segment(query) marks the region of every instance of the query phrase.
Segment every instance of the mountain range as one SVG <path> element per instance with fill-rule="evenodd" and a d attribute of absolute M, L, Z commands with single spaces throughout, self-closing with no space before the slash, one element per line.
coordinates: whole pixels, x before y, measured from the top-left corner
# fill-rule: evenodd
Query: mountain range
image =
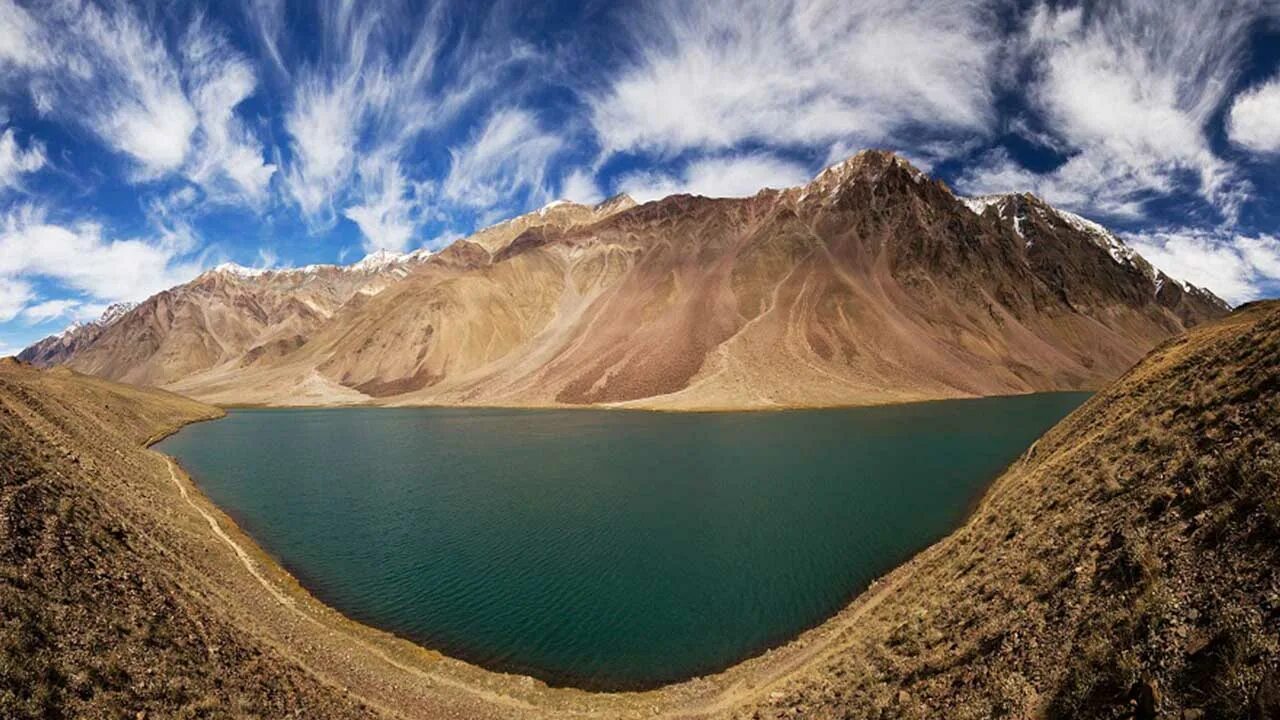
<path fill-rule="evenodd" d="M 1103 227 L 1025 193 L 965 199 L 890 152 L 866 151 L 827 169 L 806 185 L 731 200 L 679 195 L 640 205 L 621 195 L 594 206 L 558 202 L 457 241 L 436 253 L 376 253 L 354 265 L 261 270 L 226 264 L 98 322 L 40 341 L 19 356 L 37 365 L 61 364 L 110 379 L 161 387 L 214 403 L 284 405 L 357 403 L 540 406 L 602 405 L 670 409 L 732 409 L 861 404 L 1098 387 L 1124 371 L 1162 340 L 1231 309 L 1210 292 L 1166 276 Z"/>

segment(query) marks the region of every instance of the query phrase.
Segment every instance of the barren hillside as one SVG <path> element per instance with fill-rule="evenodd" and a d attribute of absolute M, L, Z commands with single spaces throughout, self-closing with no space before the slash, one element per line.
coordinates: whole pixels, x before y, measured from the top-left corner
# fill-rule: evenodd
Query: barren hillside
<path fill-rule="evenodd" d="M 140 447 L 150 436 L 218 412 L 164 393 L 132 389 L 58 369 L 41 372 L 8 360 L 0 369 L 0 705 L 4 717 L 253 716 L 515 717 L 1096 718 L 1273 718 L 1280 712 L 1280 444 L 1280 302 L 1254 304 L 1167 342 L 1044 436 L 998 480 L 964 527 L 877 582 L 835 617 L 786 645 L 717 674 L 645 693 L 593 694 L 480 670 L 347 621 L 312 599 L 161 457 Z"/>
<path fill-rule="evenodd" d="M 0 360 L 0 716 L 7 718 L 201 717 L 206 716 L 283 717 L 304 709 L 312 717 L 370 717 L 372 713 L 315 679 L 239 626 L 221 604 L 226 585 L 182 564 L 203 530 L 177 513 L 160 458 L 140 448 L 151 436 L 222 414 L 218 410 L 160 391 L 135 389 L 58 369 L 42 372 L 7 359 Z"/>
<path fill-rule="evenodd" d="M 403 281 L 336 316 L 294 352 L 250 370 L 226 365 L 173 383 L 178 392 L 222 403 L 346 402 L 356 397 L 385 404 L 612 405 L 682 409 L 779 407 L 854 404 L 1098 387 L 1125 370 L 1155 344 L 1187 326 L 1225 313 L 1225 305 L 1210 294 L 1166 278 L 1104 229 L 1024 195 L 965 202 L 890 153 L 863 153 L 801 187 L 733 201 L 680 196 L 619 212 L 598 223 L 568 227 L 532 226 L 492 255 L 466 264 L 431 262 Z"/>
<path fill-rule="evenodd" d="M 979 509 L 962 529 L 893 573 L 867 595 L 884 597 L 843 632 L 836 649 L 775 692 L 754 717 L 1057 718 L 1272 718 L 1280 716 L 1280 439 L 1280 301 L 1245 306 L 1230 317 L 1171 340 L 1045 435 L 993 487 Z"/>

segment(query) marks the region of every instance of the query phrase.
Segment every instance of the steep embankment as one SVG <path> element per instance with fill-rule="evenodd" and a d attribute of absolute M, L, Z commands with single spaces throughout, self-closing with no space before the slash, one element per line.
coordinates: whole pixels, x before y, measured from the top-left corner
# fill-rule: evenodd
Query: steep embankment
<path fill-rule="evenodd" d="M 167 393 L 129 388 L 62 370 L 43 372 L 0 359 L 0 716 L 8 718 L 69 717 L 199 716 L 211 713 L 280 718 L 302 708 L 311 716 L 364 717 L 372 713 L 323 685 L 244 632 L 235 618 L 216 608 L 225 584 L 182 563 L 200 545 L 199 530 L 176 513 L 162 459 L 140 448 L 151 437 L 194 421 L 220 415 L 218 410 Z"/>
<path fill-rule="evenodd" d="M 0 367 L 0 667 L 0 714 L 19 717 L 42 714 L 113 717 L 143 711 L 162 716 L 209 711 L 277 717 L 295 709 L 309 716 L 467 717 L 1049 717 L 1276 717 L 1280 704 L 1280 303 L 1255 304 L 1167 343 L 1043 437 L 1000 478 L 964 527 L 888 575 L 829 621 L 784 646 L 717 674 L 644 694 L 590 694 L 479 670 L 353 623 L 317 603 L 156 454 L 139 447 L 146 438 L 216 411 L 161 393 L 140 391 L 58 370 L 43 373 L 9 362 Z"/>
<path fill-rule="evenodd" d="M 839 617 L 812 636 L 836 643 L 767 700 L 759 716 L 971 718 L 1006 717 L 1273 718 L 1280 710 L 1280 460 L 1280 302 L 1245 307 L 1233 315 L 1164 344 L 1126 375 L 1046 434 L 995 485 L 966 526 L 887 577 L 888 595 L 840 634 Z M 864 609 L 859 600 L 846 613 Z"/>

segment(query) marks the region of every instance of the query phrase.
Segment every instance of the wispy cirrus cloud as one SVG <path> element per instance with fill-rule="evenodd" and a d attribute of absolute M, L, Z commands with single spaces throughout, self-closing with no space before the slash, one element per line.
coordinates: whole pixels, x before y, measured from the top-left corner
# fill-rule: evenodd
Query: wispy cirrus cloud
<path fill-rule="evenodd" d="M 342 213 L 358 226 L 364 238 L 364 249 L 368 252 L 379 250 L 403 251 L 412 244 L 416 230 L 422 223 L 426 199 L 434 187 L 432 183 L 414 183 L 404 177 L 401 164 L 376 155 L 362 159 L 359 165 L 359 175 L 361 186 L 361 202 L 346 208 Z"/>
<path fill-rule="evenodd" d="M 19 278 L 0 276 L 0 322 L 6 322 L 14 319 L 25 309 L 35 296 L 34 289 L 30 283 Z"/>
<path fill-rule="evenodd" d="M 1184 228 L 1126 235 L 1126 240 L 1147 259 L 1173 277 L 1192 279 L 1196 284 L 1205 286 L 1233 305 L 1262 296 L 1266 289 L 1280 283 L 1280 238 L 1266 235 L 1252 236 L 1235 235 L 1209 230 Z"/>
<path fill-rule="evenodd" d="M 65 298 L 44 301 L 26 306 L 22 311 L 21 315 L 26 322 L 32 324 L 39 324 L 62 318 L 67 318 L 78 321 L 92 320 L 100 317 L 106 308 L 106 304 L 96 303 L 89 303 L 76 299 Z"/>
<path fill-rule="evenodd" d="M 759 0 L 688 3 L 673 1 L 656 3 L 630 20 L 633 48 L 630 59 L 604 89 L 589 98 L 591 118 L 605 152 L 641 151 L 670 156 L 689 149 L 726 150 L 751 140 L 783 145 L 879 144 L 907 125 L 926 125 L 939 131 L 987 132 L 994 119 L 990 78 L 995 66 L 998 39 L 988 3 L 979 0 L 909 1 L 889 5 L 861 0 Z"/>
<path fill-rule="evenodd" d="M 561 182 L 558 197 L 581 204 L 593 205 L 602 201 L 604 196 L 599 184 L 592 174 L 581 168 L 575 168 L 567 174 Z"/>
<path fill-rule="evenodd" d="M 0 191 L 17 186 L 22 175 L 40 170 L 46 163 L 45 146 L 37 140 L 29 140 L 25 148 L 20 145 L 13 128 L 6 128 L 0 135 Z"/>
<path fill-rule="evenodd" d="M 479 43 L 472 32 L 461 31 L 446 44 L 443 5 L 436 5 L 423 18 L 407 17 L 405 8 L 334 2 L 319 15 L 325 37 L 321 62 L 303 65 L 292 74 L 294 89 L 284 124 L 290 139 L 284 178 L 290 196 L 313 228 L 328 228 L 341 216 L 358 224 L 366 249 L 404 249 L 424 218 L 443 200 L 434 191 L 444 188 L 444 201 L 461 202 L 449 192 L 466 178 L 504 177 L 515 164 L 528 171 L 526 159 L 539 155 L 538 137 L 526 136 L 532 147 L 518 148 L 514 159 L 484 154 L 486 144 L 502 140 L 485 134 L 505 130 L 492 124 L 479 131 L 484 142 L 457 145 L 451 149 L 454 166 L 443 180 L 427 182 L 406 156 L 421 138 L 458 120 L 474 99 L 497 86 L 507 68 L 532 59 L 532 54 L 493 19 L 483 26 L 484 32 L 508 41 Z M 253 6 L 262 37 L 273 36 L 274 4 L 259 2 Z M 466 206 L 479 208 L 495 198 L 490 192 L 482 198 L 467 198 Z M 482 192 L 490 187 L 477 179 L 475 187 Z"/>
<path fill-rule="evenodd" d="M 811 178 L 805 166 L 765 153 L 754 153 L 720 157 L 700 158 L 687 164 L 678 175 L 648 171 L 641 171 L 622 176 L 617 188 L 640 202 L 646 202 L 674 194 L 684 193 L 716 197 L 747 197 L 755 194 L 765 187 L 782 188 L 803 184 Z"/>
<path fill-rule="evenodd" d="M 544 199 L 550 195 L 544 184 L 550 159 L 563 148 L 563 139 L 543 129 L 531 112 L 517 108 L 504 108 L 494 113 L 470 141 L 451 151 L 452 160 L 449 172 L 442 185 L 442 198 L 451 203 L 477 209 L 493 208 L 523 193 L 532 193 L 535 197 Z"/>
<path fill-rule="evenodd" d="M 258 207 L 265 201 L 270 180 L 277 167 L 264 161 L 265 147 L 235 112 L 236 108 L 253 94 L 257 85 L 253 64 L 231 46 L 224 36 L 210 28 L 202 16 L 197 16 L 186 32 L 182 52 L 182 64 L 199 123 L 192 154 L 185 170 L 186 176 L 218 197 L 243 198 Z"/>
<path fill-rule="evenodd" d="M 46 65 L 52 63 L 52 56 L 46 44 L 39 24 L 28 11 L 11 0 L 0 0 L 0 63 L 5 63 L 20 68 L 28 68 Z"/>
<path fill-rule="evenodd" d="M 70 2 L 49 5 L 36 17 L 9 1 L 0 2 L 0 34 L 15 43 L 0 52 L 0 63 L 7 63 L 14 79 L 25 81 L 37 110 L 91 130 L 111 149 L 130 160 L 134 181 L 147 182 L 177 175 L 203 186 L 213 201 L 262 204 L 274 167 L 264 161 L 265 148 L 236 114 L 236 108 L 256 90 L 257 82 L 251 62 L 231 46 L 222 32 L 196 13 L 187 23 L 180 42 L 181 56 L 174 55 L 155 24 L 129 5 Z"/>
<path fill-rule="evenodd" d="M 1056 170 L 1040 174 L 1021 167 L 1002 149 L 993 150 L 961 178 L 960 187 L 970 192 L 1032 189 L 1057 203 L 1103 215 L 1138 216 L 1147 200 L 1185 190 L 1200 194 L 1231 223 L 1250 190 L 1233 167 L 1211 150 L 1205 128 L 1238 77 L 1252 26 L 1264 8 L 1259 1 L 1245 0 L 1227 5 L 1211 0 L 1166 3 L 1155 0 L 1123 0 L 1084 7 L 1041 4 L 1031 13 L 1022 36 L 1018 62 L 1030 67 L 1031 79 L 1024 91 L 1040 128 L 1030 129 L 1031 140 L 1048 144 L 1067 158 Z"/>
<path fill-rule="evenodd" d="M 84 119 L 111 147 L 131 157 L 143 177 L 156 177 L 178 170 L 185 162 L 199 119 L 182 86 L 181 72 L 159 35 L 127 6 L 117 6 L 110 11 L 90 3 L 62 6 L 46 20 L 51 36 L 57 39 L 59 75 L 51 80 L 58 90 L 55 110 L 73 113 L 85 112 Z M 54 24 L 63 22 L 64 32 L 51 31 Z"/>

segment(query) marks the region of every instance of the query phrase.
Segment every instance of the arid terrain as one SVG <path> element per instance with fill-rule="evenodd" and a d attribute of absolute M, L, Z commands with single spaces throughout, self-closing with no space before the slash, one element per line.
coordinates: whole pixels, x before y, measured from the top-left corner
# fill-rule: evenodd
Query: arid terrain
<path fill-rule="evenodd" d="M 384 256 L 349 267 L 326 266 L 270 271 L 225 266 L 151 298 L 90 336 L 54 337 L 26 350 L 22 357 L 42 365 L 60 364 L 111 379 L 160 387 L 216 404 L 329 404 L 575 406 L 594 405 L 686 410 L 854 405 L 1101 387 L 1169 336 L 1228 311 L 1227 305 L 1207 291 L 1167 277 L 1102 227 L 1025 194 L 963 199 L 890 152 L 866 151 L 827 169 L 806 185 L 737 200 L 679 195 L 638 206 L 623 195 L 592 207 L 560 202 L 461 239 L 434 255 Z"/>
<path fill-rule="evenodd" d="M 660 717 L 1147 718 L 1276 717 L 1280 705 L 1280 489 L 1277 480 L 1280 427 L 1280 303 L 1256 303 L 1166 342 L 1048 433 L 997 481 L 965 526 L 877 582 L 836 616 L 790 643 L 717 674 L 646 693 L 593 694 L 475 668 L 349 621 L 316 602 L 201 495 L 169 460 L 144 446 L 182 424 L 216 417 L 220 411 L 164 392 L 135 389 L 61 369 L 42 371 L 7 359 L 0 370 L 0 714 L 6 717 Z"/>

